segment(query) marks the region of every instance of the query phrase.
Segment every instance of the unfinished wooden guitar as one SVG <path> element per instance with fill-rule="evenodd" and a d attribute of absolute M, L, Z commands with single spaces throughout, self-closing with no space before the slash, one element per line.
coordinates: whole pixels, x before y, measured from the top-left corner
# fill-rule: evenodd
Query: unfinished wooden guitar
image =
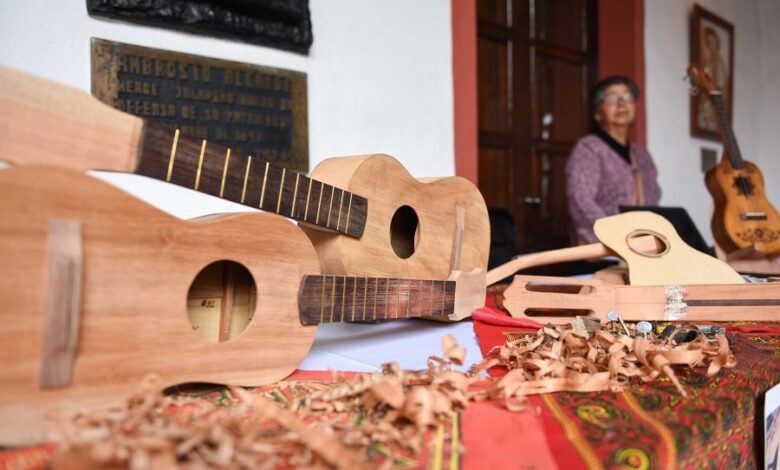
<path fill-rule="evenodd" d="M 452 270 L 486 270 L 490 239 L 487 211 L 483 198 L 475 186 L 463 178 L 452 177 L 426 182 L 412 178 L 398 161 L 387 155 L 374 155 L 328 159 L 316 167 L 311 178 L 214 144 L 113 109 L 79 90 L 0 66 L 0 159 L 15 164 L 51 164 L 82 171 L 92 169 L 133 173 L 157 179 L 291 218 L 305 224 L 318 252 L 326 272 L 343 275 L 387 276 L 446 279 Z"/>
<path fill-rule="evenodd" d="M 742 277 L 727 264 L 692 248 L 681 239 L 670 222 L 661 216 L 650 212 L 637 211 L 625 213 L 598 219 L 593 227 L 600 243 L 522 255 L 487 272 L 487 284 L 490 285 L 523 269 L 550 264 L 583 260 L 618 255 L 628 264 L 629 284 L 636 285 L 683 284 L 723 284 L 744 283 Z"/>
<path fill-rule="evenodd" d="M 605 322 L 609 310 L 615 309 L 624 320 L 707 321 L 754 321 L 773 322 L 780 321 L 780 283 L 735 284 L 731 285 L 677 285 L 673 284 L 657 286 L 616 286 L 594 279 L 578 279 L 559 277 L 529 276 L 516 276 L 513 282 L 505 292 L 504 305 L 513 317 L 525 317 L 541 322 L 570 322 L 573 314 L 598 318 Z M 573 288 L 565 292 L 550 286 L 568 286 Z M 528 315 L 527 311 L 534 311 L 535 315 Z"/>
<path fill-rule="evenodd" d="M 0 336 L 0 444 L 15 444 L 40 440 L 48 410 L 67 412 L 88 402 L 92 407 L 110 403 L 134 388 L 149 373 L 157 374 L 163 386 L 195 381 L 254 386 L 281 379 L 293 371 L 308 352 L 318 323 L 431 316 L 457 320 L 484 304 L 484 273 L 455 275 L 450 281 L 322 276 L 315 249 L 299 227 L 285 219 L 265 213 L 236 214 L 183 221 L 175 219 L 104 182 L 76 172 L 52 167 L 20 166 L 0 171 L 0 318 L 5 326 Z M 247 273 L 224 270 L 217 262 L 228 260 L 240 265 Z M 242 287 L 241 279 L 251 282 L 251 288 Z"/>
<path fill-rule="evenodd" d="M 312 177 L 366 196 L 370 206 L 362 239 L 356 240 L 303 226 L 317 249 L 325 272 L 358 275 L 428 276 L 444 278 L 453 270 L 468 271 L 475 269 L 486 270 L 489 250 L 490 228 L 484 199 L 478 189 L 465 179 L 457 177 L 423 180 L 414 179 L 398 161 L 387 155 L 376 155 L 329 158 L 313 168 Z"/>
<path fill-rule="evenodd" d="M 668 220 L 655 213 L 643 211 L 633 211 L 599 219 L 594 223 L 594 231 L 599 240 L 627 262 L 628 266 L 629 284 L 634 285 L 692 284 L 739 284 L 745 282 L 741 275 L 725 263 L 716 258 L 696 250 L 685 243 Z M 638 245 L 638 239 L 648 236 L 656 240 L 657 246 L 651 249 Z"/>

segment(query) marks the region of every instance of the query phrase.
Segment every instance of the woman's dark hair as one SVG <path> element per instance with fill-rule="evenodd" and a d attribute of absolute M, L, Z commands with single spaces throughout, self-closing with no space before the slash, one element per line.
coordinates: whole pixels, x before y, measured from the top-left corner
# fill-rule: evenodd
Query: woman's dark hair
<path fill-rule="evenodd" d="M 620 84 L 626 85 L 636 101 L 640 95 L 640 91 L 638 87 L 630 78 L 623 76 L 610 76 L 598 82 L 594 88 L 591 95 L 591 114 L 595 114 L 604 99 L 604 95 L 606 91 L 610 86 Z"/>

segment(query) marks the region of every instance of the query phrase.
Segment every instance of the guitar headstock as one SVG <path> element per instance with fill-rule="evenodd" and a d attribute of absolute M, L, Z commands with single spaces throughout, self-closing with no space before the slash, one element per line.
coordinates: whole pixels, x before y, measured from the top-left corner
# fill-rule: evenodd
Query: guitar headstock
<path fill-rule="evenodd" d="M 720 91 L 710 75 L 703 66 L 693 63 L 687 68 L 688 76 L 695 87 L 709 94 L 719 93 Z"/>
<path fill-rule="evenodd" d="M 479 269 L 475 269 L 469 272 L 453 271 L 448 280 L 455 281 L 456 286 L 455 293 L 454 312 L 448 316 L 450 321 L 459 321 L 470 316 L 473 311 L 485 305 L 486 297 L 486 274 L 484 270 Z"/>

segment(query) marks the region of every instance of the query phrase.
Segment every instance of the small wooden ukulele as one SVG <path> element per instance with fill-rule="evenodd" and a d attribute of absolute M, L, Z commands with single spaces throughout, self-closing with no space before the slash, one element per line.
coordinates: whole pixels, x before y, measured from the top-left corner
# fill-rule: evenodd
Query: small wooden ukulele
<path fill-rule="evenodd" d="M 219 216 L 180 221 L 95 178 L 71 170 L 39 166 L 18 166 L 0 171 L 0 318 L 6 326 L 0 332 L 0 444 L 30 443 L 42 437 L 44 413 L 51 410 L 69 411 L 83 404 L 96 406 L 114 401 L 134 388 L 148 373 L 159 375 L 162 386 L 194 381 L 253 386 L 279 380 L 291 373 L 310 350 L 317 323 L 419 317 L 461 319 L 484 304 L 484 273 L 456 275 L 449 281 L 322 276 L 316 251 L 301 229 L 283 218 L 260 212 Z M 227 281 L 211 274 L 201 277 L 199 271 L 225 260 L 240 263 L 248 274 L 226 272 Z M 211 322 L 220 326 L 210 341 L 203 338 L 199 330 Z M 230 321 L 232 305 L 249 317 Z M 242 288 L 240 279 L 252 281 L 252 289 Z M 233 332 L 236 322 L 245 325 L 244 332 Z"/>
<path fill-rule="evenodd" d="M 513 317 L 529 318 L 541 322 L 564 322 L 572 319 L 572 314 L 595 317 L 605 321 L 609 310 L 616 309 L 623 319 L 634 321 L 646 320 L 687 321 L 754 321 L 773 322 L 780 321 L 780 283 L 768 283 L 721 285 L 616 286 L 594 279 L 579 279 L 560 277 L 528 276 L 516 276 L 513 282 L 506 290 L 503 304 Z M 552 285 L 576 287 L 566 292 L 550 291 Z M 539 311 L 540 315 L 526 315 L 528 310 Z"/>
<path fill-rule="evenodd" d="M 780 217 L 775 209 L 765 196 L 763 178 L 759 169 L 753 163 L 743 160 L 720 91 L 707 73 L 700 66 L 693 64 L 688 69 L 688 74 L 696 87 L 703 92 L 708 94 L 716 113 L 724 148 L 723 157 L 719 164 L 707 172 L 705 180 L 706 185 L 713 198 L 715 206 L 711 223 L 714 238 L 722 249 L 728 252 L 747 250 L 763 255 L 771 255 L 780 253 Z"/>
<path fill-rule="evenodd" d="M 386 154 L 329 159 L 317 166 L 311 178 L 230 150 L 118 111 L 79 90 L 0 66 L 0 153 L 0 159 L 15 164 L 38 164 L 57 165 L 81 171 L 93 169 L 139 174 L 291 218 L 305 224 L 319 254 L 325 271 L 342 275 L 388 276 L 445 279 L 454 270 L 486 269 L 490 237 L 487 211 L 483 198 L 475 186 L 463 178 L 449 177 L 426 182 L 412 178 L 399 162 Z"/>

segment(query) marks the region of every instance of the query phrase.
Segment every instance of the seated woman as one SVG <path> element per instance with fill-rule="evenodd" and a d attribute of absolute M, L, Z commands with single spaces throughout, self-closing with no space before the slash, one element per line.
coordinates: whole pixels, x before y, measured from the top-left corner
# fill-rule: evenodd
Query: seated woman
<path fill-rule="evenodd" d="M 661 190 L 656 180 L 657 172 L 649 152 L 635 142 L 629 142 L 628 132 L 635 119 L 635 103 L 639 95 L 639 88 L 627 77 L 613 76 L 600 81 L 593 91 L 591 105 L 595 122 L 594 131 L 579 140 L 569 156 L 566 167 L 568 205 L 572 224 L 572 237 L 575 243 L 592 243 L 598 241 L 593 231 L 593 224 L 596 219 L 618 213 L 619 205 L 657 205 L 661 195 Z"/>

